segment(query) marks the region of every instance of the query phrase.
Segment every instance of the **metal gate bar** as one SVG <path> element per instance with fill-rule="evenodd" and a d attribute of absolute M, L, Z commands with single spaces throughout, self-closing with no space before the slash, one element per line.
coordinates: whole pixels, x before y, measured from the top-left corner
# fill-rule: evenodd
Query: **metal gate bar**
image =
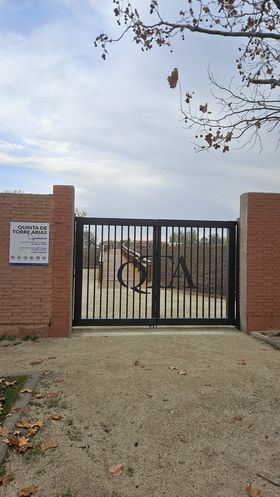
<path fill-rule="evenodd" d="M 75 219 L 74 318 L 73 325 L 133 325 L 190 324 L 236 325 L 238 320 L 238 304 L 236 300 L 237 284 L 237 223 L 233 221 L 201 221 L 124 219 L 92 218 L 80 217 Z"/>

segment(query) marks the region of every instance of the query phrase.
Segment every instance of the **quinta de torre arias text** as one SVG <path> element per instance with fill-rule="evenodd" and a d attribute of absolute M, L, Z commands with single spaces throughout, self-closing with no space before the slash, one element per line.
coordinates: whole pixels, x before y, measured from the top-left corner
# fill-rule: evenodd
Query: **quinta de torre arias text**
<path fill-rule="evenodd" d="M 17 229 L 13 229 L 12 232 L 15 234 L 22 234 L 37 235 L 35 234 L 47 235 L 47 226 L 45 225 L 38 226 L 30 225 L 18 225 Z"/>

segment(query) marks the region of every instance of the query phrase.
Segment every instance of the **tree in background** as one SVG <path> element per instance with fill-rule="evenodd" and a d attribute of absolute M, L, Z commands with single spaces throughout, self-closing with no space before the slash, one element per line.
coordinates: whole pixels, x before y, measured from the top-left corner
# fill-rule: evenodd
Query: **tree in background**
<path fill-rule="evenodd" d="M 108 55 L 108 43 L 121 40 L 128 32 L 133 32 L 133 41 L 144 51 L 150 50 L 155 46 L 172 48 L 172 39 L 179 36 L 187 43 L 189 34 L 198 33 L 205 38 L 205 44 L 209 37 L 234 38 L 240 41 L 236 62 L 236 70 L 238 74 L 238 84 L 232 79 L 229 84 L 217 82 L 212 73 L 208 73 L 212 90 L 211 94 L 215 98 L 217 111 L 212 108 L 208 102 L 196 100 L 194 91 L 190 89 L 183 93 L 181 87 L 178 68 L 174 68 L 168 79 L 171 88 L 180 87 L 181 110 L 187 126 L 195 129 L 196 149 L 199 150 L 212 148 L 226 153 L 235 140 L 243 146 L 258 144 L 262 150 L 262 132 L 276 132 L 276 147 L 280 146 L 278 133 L 280 118 L 279 90 L 280 86 L 280 0 L 185 0 L 175 19 L 165 19 L 161 11 L 159 0 L 152 0 L 148 2 L 151 21 L 136 8 L 141 2 L 125 0 L 113 0 L 115 17 L 122 31 L 116 40 L 103 33 L 96 37 L 95 45 L 101 45 L 103 60 Z"/>

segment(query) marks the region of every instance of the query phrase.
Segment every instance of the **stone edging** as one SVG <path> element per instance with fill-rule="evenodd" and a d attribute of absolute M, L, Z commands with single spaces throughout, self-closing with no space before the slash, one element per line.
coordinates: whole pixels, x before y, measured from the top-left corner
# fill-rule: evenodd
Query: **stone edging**
<path fill-rule="evenodd" d="M 27 376 L 27 380 L 23 388 L 28 388 L 34 391 L 38 385 L 40 380 L 40 375 L 36 372 L 32 373 L 20 372 L 12 374 L 2 375 L 0 376 L 5 378 L 19 376 Z M 25 408 L 28 404 L 32 397 L 32 393 L 21 393 L 18 399 L 13 407 L 21 410 Z M 15 412 L 10 416 L 7 417 L 4 422 L 3 427 L 8 427 L 12 430 L 14 428 L 22 415 L 22 411 L 18 412 Z M 1 465 L 7 453 L 9 446 L 6 444 L 0 442 L 0 465 Z"/>
<path fill-rule="evenodd" d="M 275 349 L 280 350 L 280 346 L 279 344 L 274 342 L 272 338 L 263 334 L 259 332 L 252 332 L 251 335 L 252 336 L 255 338 L 268 344 L 275 348 Z"/>

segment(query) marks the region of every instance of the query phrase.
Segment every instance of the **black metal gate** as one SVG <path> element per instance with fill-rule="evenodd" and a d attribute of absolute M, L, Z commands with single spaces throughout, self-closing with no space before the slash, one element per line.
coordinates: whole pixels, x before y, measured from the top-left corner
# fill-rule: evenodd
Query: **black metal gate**
<path fill-rule="evenodd" d="M 237 325 L 238 299 L 236 299 L 237 263 L 237 222 L 119 219 L 77 217 L 75 223 L 74 326 L 109 325 L 129 325 L 194 324 Z"/>

